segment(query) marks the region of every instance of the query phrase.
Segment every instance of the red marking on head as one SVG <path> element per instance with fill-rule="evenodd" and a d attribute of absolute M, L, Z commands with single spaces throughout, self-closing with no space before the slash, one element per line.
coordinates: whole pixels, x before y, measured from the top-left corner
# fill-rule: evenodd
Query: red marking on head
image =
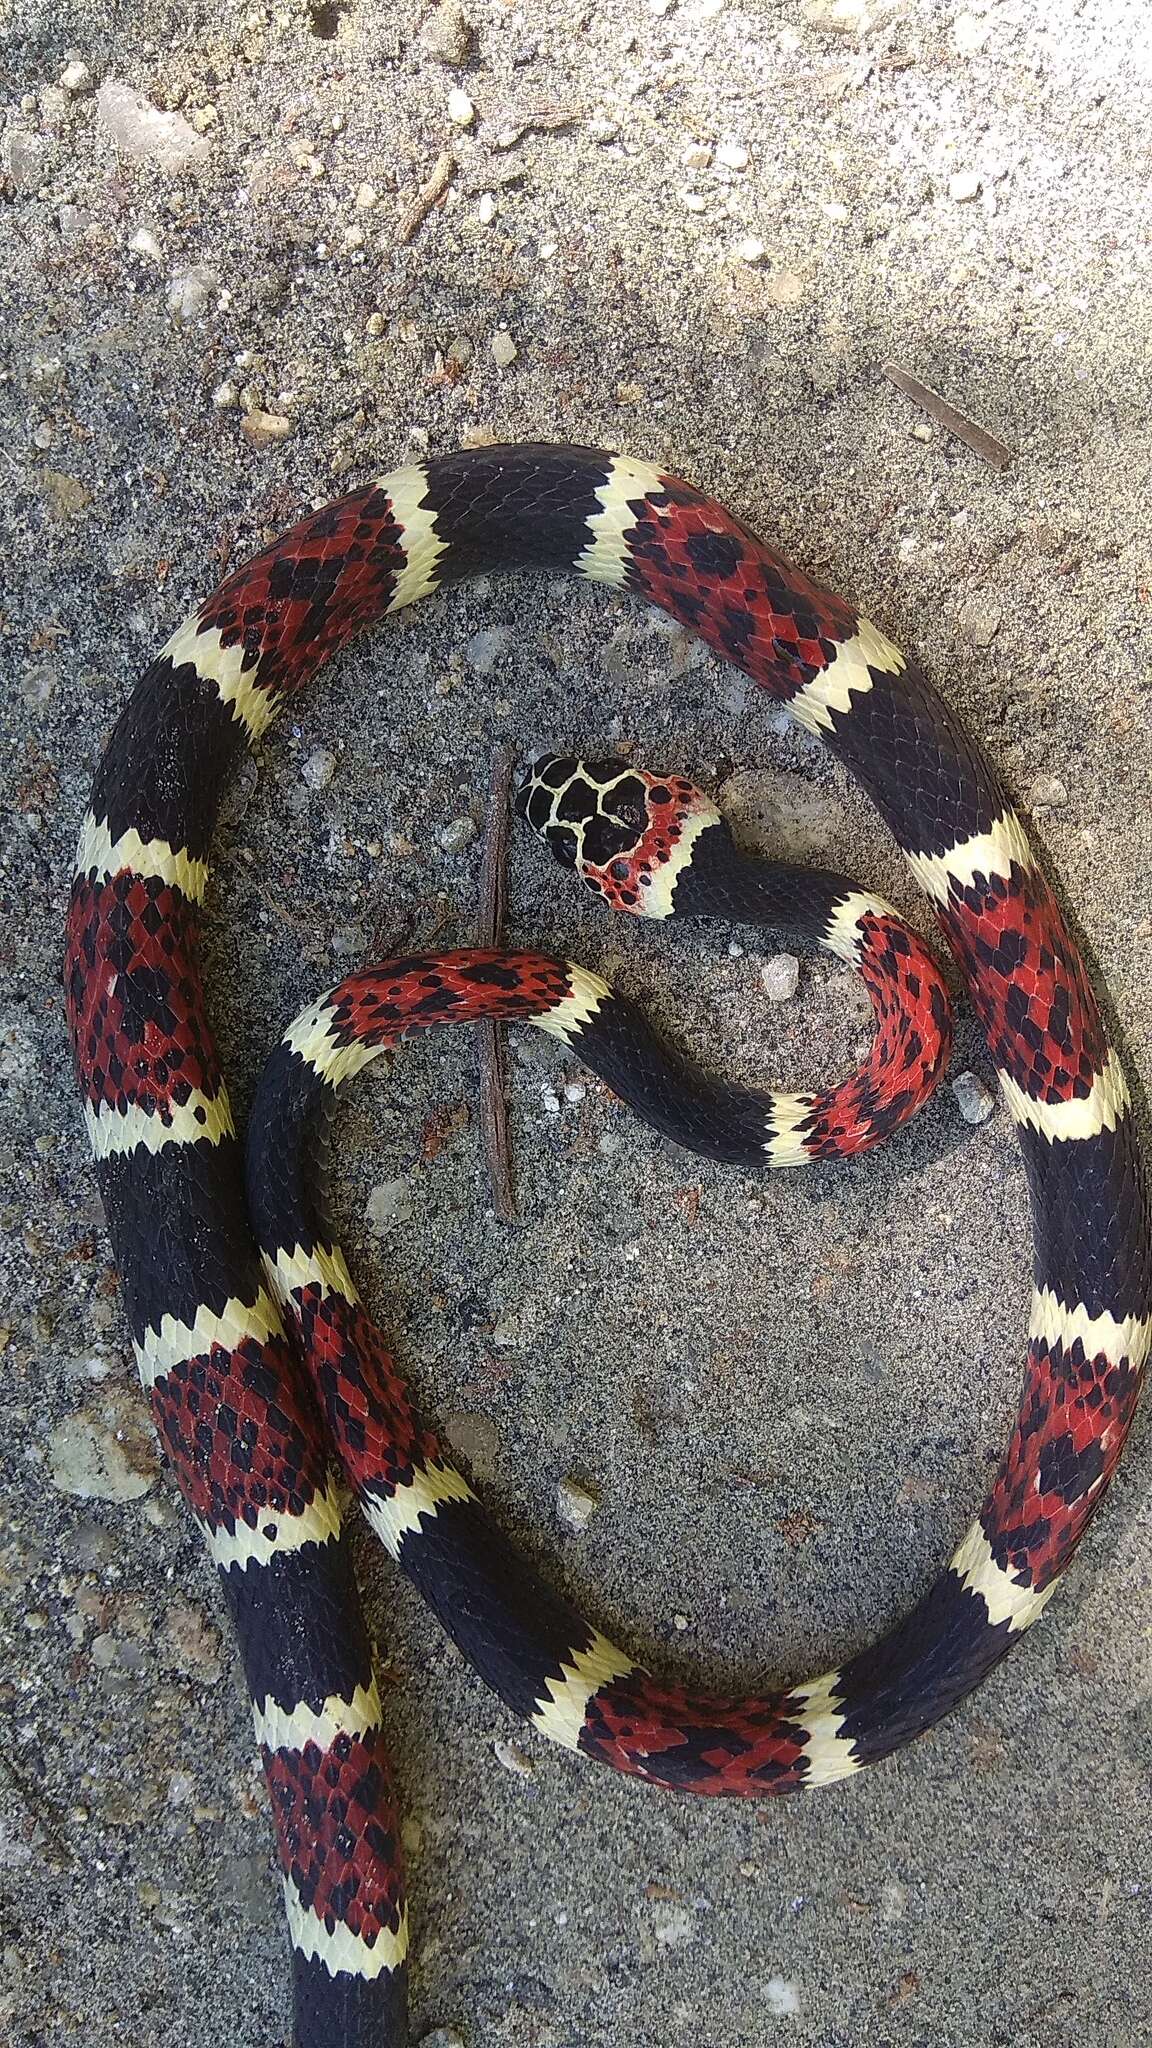
<path fill-rule="evenodd" d="M 645 817 L 633 846 L 598 864 L 581 851 L 577 858 L 577 869 L 587 886 L 612 908 L 641 916 L 647 915 L 653 886 L 683 840 L 685 826 L 702 811 L 712 818 L 719 817 L 714 802 L 681 776 L 661 776 L 649 771 L 627 767 L 619 779 L 644 785 Z M 611 809 L 611 786 L 601 791 L 601 806 Z"/>

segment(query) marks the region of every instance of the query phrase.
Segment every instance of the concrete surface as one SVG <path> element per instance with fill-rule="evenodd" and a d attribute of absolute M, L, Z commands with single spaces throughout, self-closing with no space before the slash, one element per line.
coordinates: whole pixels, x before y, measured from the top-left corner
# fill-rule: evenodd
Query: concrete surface
<path fill-rule="evenodd" d="M 4 832 L 0 1089 L 4 1447 L 0 2036 L 10 2043 L 269 2048 L 286 2032 L 284 1948 L 246 1706 L 213 1584 L 143 1420 L 70 1081 L 58 986 L 61 923 L 76 829 L 101 741 L 145 658 L 220 573 L 307 506 L 418 451 L 482 434 L 615 444 L 692 474 L 919 651 L 1031 809 L 1106 983 L 1136 1072 L 1152 1061 L 1148 623 L 1149 62 L 1142 0 L 737 6 L 734 0 L 465 0 L 473 33 L 389 1 L 0 1 L 3 146 Z M 444 1035 L 348 1104 L 339 1206 L 357 1272 L 404 1345 L 430 1410 L 476 1450 L 499 1510 L 602 1623 L 670 1668 L 735 1686 L 826 1667 L 899 1615 L 951 1549 L 1006 1435 L 1020 1373 L 1029 1266 L 1022 1174 L 1005 1114 L 970 1129 L 950 1091 L 882 1159 L 765 1184 L 697 1164 L 636 1129 L 595 1089 L 551 1112 L 543 1092 L 569 1076 L 550 1051 L 514 1059 L 513 1130 L 524 1226 L 493 1222 L 477 1147 L 472 1044 Z M 1142 1422 L 1098 1527 L 1040 1629 L 969 1706 L 889 1767 L 809 1801 L 734 1810 L 655 1797 L 556 1753 L 509 1722 L 372 1549 L 363 1550 L 410 1838 L 416 2033 L 454 2028 L 470 2048 L 978 2048 L 1128 2048 L 1151 2035 L 1149 1432 Z M 776 733 L 740 680 L 610 595 L 516 580 L 444 599 L 357 648 L 269 741 L 230 808 L 211 914 L 210 968 L 229 1069 L 244 1103 L 259 1059 L 297 1006 L 382 941 L 471 935 L 478 851 L 456 819 L 479 819 L 490 744 L 635 740 L 646 759 L 717 780 L 751 770 L 776 835 L 921 907 L 870 810 L 813 744 Z M 794 1001 L 765 1007 L 754 957 L 728 954 L 728 936 L 615 928 L 518 843 L 512 931 L 606 969 L 731 1070 L 800 1085 L 850 1062 L 862 1019 L 849 978 L 806 959 Z M 1019 452 L 1003 476 L 935 430 L 880 376 L 892 358 L 944 391 Z M 125 154 L 96 95 L 113 80 L 188 123 L 148 132 L 183 168 Z M 403 245 L 402 214 L 445 149 L 457 165 L 446 200 Z M 559 1524 L 556 1486 L 573 1474 L 601 1496 L 582 1535 Z M 989 1070 L 969 1023 L 956 1066 Z M 527 113 L 578 117 L 514 135 Z"/>

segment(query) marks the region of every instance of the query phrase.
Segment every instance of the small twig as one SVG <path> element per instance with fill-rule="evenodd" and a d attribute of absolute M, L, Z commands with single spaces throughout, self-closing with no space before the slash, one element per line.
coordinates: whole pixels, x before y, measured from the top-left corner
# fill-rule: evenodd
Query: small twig
<path fill-rule="evenodd" d="M 517 1215 L 511 1175 L 510 1147 L 507 1123 L 504 1029 L 496 1020 L 484 1019 L 477 1026 L 479 1040 L 481 1126 L 492 1192 L 493 1210 L 500 1221 L 515 1222 Z M 502 943 L 506 903 L 506 867 L 511 781 L 514 758 L 513 749 L 503 745 L 494 752 L 490 777 L 488 825 L 482 862 L 478 941 L 484 947 L 497 947 Z"/>
<path fill-rule="evenodd" d="M 529 133 L 534 131 L 553 132 L 575 124 L 586 118 L 580 107 L 559 105 L 539 105 L 511 118 L 490 138 L 493 150 L 504 152 L 513 148 Z"/>
<path fill-rule="evenodd" d="M 397 232 L 397 239 L 403 243 L 409 242 L 428 215 L 445 193 L 456 167 L 452 152 L 444 152 L 438 157 L 430 175 L 401 219 Z"/>
<path fill-rule="evenodd" d="M 885 364 L 883 373 L 895 386 L 946 430 L 952 433 L 997 470 L 1004 470 L 1013 461 L 1013 451 L 959 411 L 946 400 L 903 369 L 893 364 Z"/>

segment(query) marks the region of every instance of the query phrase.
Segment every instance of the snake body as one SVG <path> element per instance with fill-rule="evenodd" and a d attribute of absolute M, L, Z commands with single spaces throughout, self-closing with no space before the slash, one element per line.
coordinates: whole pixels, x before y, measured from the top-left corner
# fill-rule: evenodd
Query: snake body
<path fill-rule="evenodd" d="M 535 1727 L 622 1771 L 698 1793 L 764 1795 L 809 1789 L 859 1771 L 930 1727 L 988 1673 L 1042 1610 L 1101 1500 L 1130 1424 L 1152 1332 L 1152 1234 L 1125 1079 L 1065 920 L 991 766 L 911 662 L 850 606 L 813 585 L 710 498 L 650 465 L 589 450 L 526 446 L 475 450 L 402 470 L 311 515 L 226 582 L 174 635 L 130 698 L 100 764 L 79 850 L 67 935 L 66 989 L 79 1083 L 141 1373 L 166 1453 L 217 1565 L 244 1659 L 284 1871 L 299 2048 L 393 2048 L 407 2039 L 403 1892 L 378 1700 L 329 1453 L 331 1440 L 376 1529 L 488 1682 Z M 656 1124 L 718 1156 L 785 1161 L 859 1149 L 913 1113 L 946 1057 L 948 1030 L 938 974 L 887 907 L 835 879 L 810 884 L 808 929 L 858 964 L 872 992 L 879 1032 L 867 1068 L 824 1098 L 763 1098 L 690 1082 L 593 976 L 540 955 L 455 955 L 393 963 L 343 984 L 297 1020 L 262 1083 L 251 1186 L 258 1244 L 244 1202 L 244 1166 L 200 984 L 197 941 L 215 815 L 227 770 L 301 685 L 360 627 L 464 575 L 525 564 L 564 569 L 638 592 L 683 622 L 816 732 L 873 797 L 931 901 L 986 1034 L 1025 1158 L 1035 1237 L 1033 1304 L 1021 1409 L 991 1491 L 953 1558 L 903 1622 L 840 1669 L 758 1700 L 719 1699 L 656 1681 L 529 1572 L 419 1421 L 307 1187 L 314 1113 L 370 1056 L 418 1024 L 477 1014 L 528 1016 L 589 1059 Z M 750 915 L 739 867 L 717 852 L 717 818 L 653 777 L 537 763 L 521 800 L 529 818 L 608 900 L 655 915 L 708 908 Z"/>

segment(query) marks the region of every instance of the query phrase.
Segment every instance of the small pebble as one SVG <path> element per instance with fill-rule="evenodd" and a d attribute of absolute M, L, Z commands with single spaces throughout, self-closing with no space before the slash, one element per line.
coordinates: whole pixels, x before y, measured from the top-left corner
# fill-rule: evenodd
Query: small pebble
<path fill-rule="evenodd" d="M 762 241 L 754 236 L 744 237 L 737 245 L 736 254 L 741 262 L 754 267 L 762 263 L 766 259 L 767 251 Z"/>
<path fill-rule="evenodd" d="M 336 767 L 336 757 L 328 750 L 322 747 L 316 747 L 307 757 L 301 765 L 301 776 L 308 787 L 314 791 L 326 789 L 332 782 Z"/>
<path fill-rule="evenodd" d="M 455 1413 L 447 1417 L 444 1424 L 444 1436 L 452 1451 L 470 1467 L 473 1477 L 483 1482 L 495 1476 L 500 1449 L 499 1431 L 488 1417 L 475 1413 Z"/>
<path fill-rule="evenodd" d="M 59 84 L 63 91 L 74 96 L 82 95 L 91 89 L 92 75 L 88 65 L 81 60 L 75 59 L 68 63 L 60 77 Z"/>
<path fill-rule="evenodd" d="M 377 189 L 368 182 L 364 182 L 359 185 L 355 197 L 355 205 L 361 210 L 369 210 L 377 204 L 379 195 Z"/>
<path fill-rule="evenodd" d="M 208 310 L 219 288 L 219 279 L 206 265 L 194 265 L 189 268 L 175 273 L 170 282 L 167 295 L 167 310 L 180 325 L 187 325 L 202 317 Z"/>
<path fill-rule="evenodd" d="M 534 1776 L 535 1767 L 531 1759 L 514 1742 L 501 1738 L 493 1742 L 493 1754 L 502 1767 L 511 1773 L 527 1779 Z"/>
<path fill-rule="evenodd" d="M 571 1105 L 579 1104 L 585 1100 L 587 1092 L 586 1084 L 579 1081 L 573 1081 L 565 1084 L 563 1090 L 564 1101 Z"/>
<path fill-rule="evenodd" d="M 464 128 L 471 126 L 475 118 L 475 106 L 469 95 L 459 88 L 455 88 L 448 96 L 447 109 L 450 120 L 459 127 Z"/>
<path fill-rule="evenodd" d="M 478 828 L 476 823 L 471 817 L 461 816 L 452 821 L 437 833 L 437 843 L 442 851 L 450 853 L 460 852 L 476 839 Z"/>
<path fill-rule="evenodd" d="M 518 352 L 517 347 L 510 334 L 501 329 L 493 337 L 490 345 L 492 358 L 498 367 L 504 368 L 509 366 L 516 360 Z"/>
<path fill-rule="evenodd" d="M 734 142 L 722 142 L 715 151 L 715 161 L 724 167 L 739 171 L 747 168 L 750 161 L 750 154 L 747 148 Z"/>
<path fill-rule="evenodd" d="M 163 1635 L 167 1650 L 167 1661 L 177 1670 L 196 1677 L 206 1684 L 217 1684 L 223 1675 L 220 1631 L 208 1621 L 204 1611 L 190 1601 L 179 1599 L 169 1609 L 164 1623 Z"/>
<path fill-rule="evenodd" d="M 568 1476 L 561 1480 L 557 1487 L 556 1501 L 559 1518 L 572 1530 L 581 1531 L 586 1528 L 599 1506 L 599 1499 L 595 1494 L 573 1477 Z"/>
<path fill-rule="evenodd" d="M 769 1000 L 777 1003 L 789 1000 L 796 994 L 799 978 L 799 961 L 797 957 L 783 952 L 771 958 L 763 964 L 760 973 L 761 983 Z"/>
<path fill-rule="evenodd" d="M 239 393 L 236 385 L 229 380 L 225 380 L 217 386 L 212 395 L 212 402 L 214 407 L 220 410 L 226 410 L 235 406 L 239 400 Z"/>
<path fill-rule="evenodd" d="M 257 446 L 273 445 L 289 438 L 293 430 L 292 423 L 287 417 L 256 409 L 247 413 L 242 423 L 242 430 L 250 441 Z"/>
<path fill-rule="evenodd" d="M 1028 801 L 1032 808 L 1061 808 L 1068 802 L 1069 792 L 1063 781 L 1054 775 L 1042 774 L 1033 781 L 1029 791 Z"/>
<path fill-rule="evenodd" d="M 1000 627 L 1002 616 L 998 610 L 973 599 L 963 605 L 958 614 L 959 631 L 970 644 L 979 648 L 986 648 L 991 644 Z"/>
<path fill-rule="evenodd" d="M 476 673 L 487 676 L 491 674 L 499 658 L 512 639 L 511 627 L 498 626 L 481 630 L 471 637 L 465 648 L 465 656 L 469 664 Z"/>
<path fill-rule="evenodd" d="M 48 1436 L 49 1473 L 52 1485 L 61 1493 L 80 1499 L 128 1503 L 142 1499 L 154 1485 L 159 1474 L 159 1463 L 150 1429 L 145 1433 L 142 1417 L 102 1410 L 77 1412 L 58 1423 Z"/>
<path fill-rule="evenodd" d="M 971 13 L 963 12 L 956 16 L 952 24 L 951 37 L 953 47 L 959 55 L 975 55 L 983 48 L 991 32 L 991 23 L 979 19 Z"/>
<path fill-rule="evenodd" d="M 683 153 L 682 160 L 687 168 L 695 170 L 706 169 L 712 164 L 712 149 L 708 144 L 694 143 L 687 146 Z"/>
<path fill-rule="evenodd" d="M 796 273 L 785 270 L 775 273 L 769 280 L 766 287 L 766 296 L 770 303 L 778 307 L 785 308 L 797 305 L 804 296 L 805 290 L 804 280 Z"/>
<path fill-rule="evenodd" d="M 149 228 L 142 226 L 134 231 L 130 237 L 127 245 L 130 251 L 158 263 L 163 261 L 163 253 L 156 237 Z"/>
<path fill-rule="evenodd" d="M 133 159 L 154 161 L 161 169 L 172 172 L 207 159 L 211 145 L 179 114 L 159 110 L 133 89 L 110 79 L 98 90 L 97 103 L 101 120 L 122 154 Z"/>
<path fill-rule="evenodd" d="M 974 1072 L 966 1071 L 955 1077 L 951 1084 L 961 1115 L 967 1123 L 976 1126 L 988 1120 L 995 1105 L 995 1097 L 984 1082 Z"/>
<path fill-rule="evenodd" d="M 378 1183 L 370 1192 L 365 1208 L 365 1216 L 370 1226 L 377 1234 L 384 1235 L 393 1224 L 404 1223 L 412 1219 L 415 1209 L 410 1184 L 404 1178 Z"/>
<path fill-rule="evenodd" d="M 973 172 L 959 172 L 950 177 L 948 185 L 948 195 L 955 203 L 965 203 L 975 200 L 980 193 L 981 181 L 979 175 Z"/>
<path fill-rule="evenodd" d="M 421 27 L 419 39 L 425 53 L 451 68 L 465 64 L 471 51 L 472 28 L 457 0 L 443 0 Z"/>
<path fill-rule="evenodd" d="M 419 2048 L 466 2048 L 465 2037 L 453 2027 L 437 2027 L 420 2038 Z"/>
<path fill-rule="evenodd" d="M 495 217 L 497 209 L 495 195 L 489 190 L 480 195 L 477 210 L 477 217 L 482 225 L 490 225 Z"/>

